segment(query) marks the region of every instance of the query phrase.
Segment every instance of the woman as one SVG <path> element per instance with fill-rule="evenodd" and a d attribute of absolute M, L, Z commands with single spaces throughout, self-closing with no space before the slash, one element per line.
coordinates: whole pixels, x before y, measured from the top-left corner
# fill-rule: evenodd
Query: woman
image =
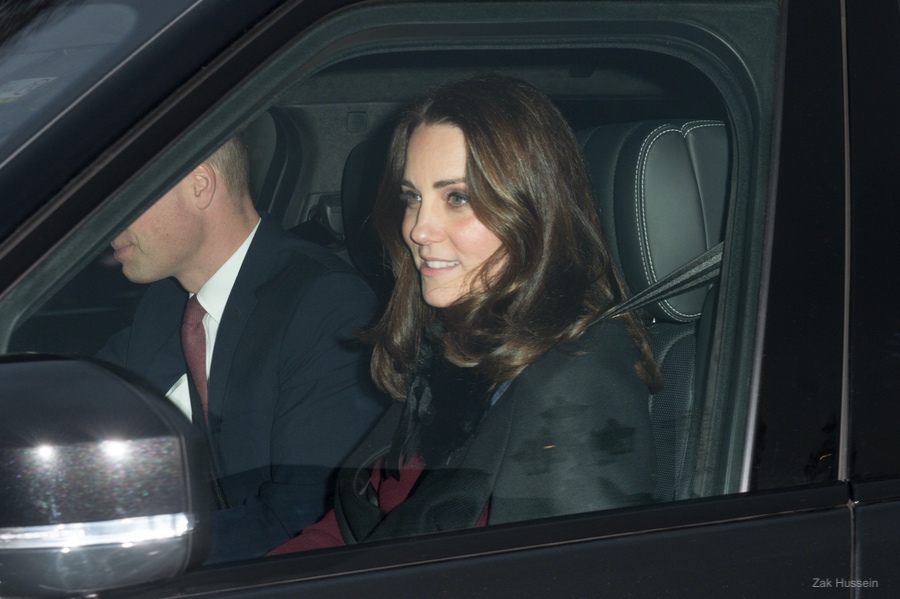
<path fill-rule="evenodd" d="M 604 313 L 622 301 L 624 292 L 602 239 L 578 145 L 563 117 L 547 98 L 528 84 L 502 75 L 486 75 L 442 86 L 405 113 L 395 129 L 375 213 L 379 232 L 392 260 L 397 282 L 382 320 L 367 336 L 375 343 L 371 371 L 377 384 L 397 401 L 346 464 L 338 478 L 333 511 L 274 553 L 633 505 L 651 500 L 655 475 L 646 397 L 657 376 L 639 321 L 631 314 L 597 322 Z"/>

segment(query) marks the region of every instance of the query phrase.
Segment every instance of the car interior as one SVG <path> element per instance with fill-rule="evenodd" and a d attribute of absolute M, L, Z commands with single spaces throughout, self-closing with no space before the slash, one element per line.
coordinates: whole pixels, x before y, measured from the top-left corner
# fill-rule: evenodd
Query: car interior
<path fill-rule="evenodd" d="M 0 163 L 6 212 L 0 220 L 0 347 L 5 407 L 5 481 L 11 514 L 0 544 L 0 596 L 230 597 L 439 595 L 448 596 L 819 596 L 821 587 L 889 587 L 895 577 L 898 484 L 893 413 L 900 329 L 877 308 L 894 292 L 880 272 L 892 256 L 889 182 L 898 139 L 885 110 L 900 94 L 889 55 L 900 34 L 898 1 L 794 0 L 259 0 L 222 9 L 221 0 L 173 0 L 154 7 L 136 0 L 37 0 L 21 4 L 40 18 L 0 32 L 0 64 Z M 252 546 L 239 527 L 212 528 L 221 513 L 212 514 L 209 421 L 185 414 L 139 374 L 95 359 L 109 338 L 131 324 L 148 287 L 127 280 L 109 242 L 224 142 L 238 134 L 249 151 L 249 187 L 256 208 L 330 262 L 329 252 L 361 272 L 384 308 L 396 284 L 372 218 L 393 127 L 406 106 L 443 83 L 494 71 L 525 80 L 544 92 L 565 116 L 581 148 L 605 241 L 630 295 L 620 310 L 638 309 L 662 380 L 655 389 L 627 388 L 630 414 L 646 405 L 653 447 L 644 444 L 646 430 L 603 414 L 615 389 L 583 382 L 611 365 L 589 355 L 597 371 L 533 370 L 514 387 L 547 404 L 528 412 L 509 400 L 530 443 L 526 452 L 511 443 L 502 467 L 531 476 L 564 469 L 567 479 L 528 478 L 531 487 L 482 486 L 488 498 L 476 527 L 437 524 L 424 531 L 358 536 L 346 517 L 337 545 L 273 556 L 265 548 L 216 560 L 214 533 L 237 533 L 241 550 Z M 291 327 L 325 322 L 291 315 L 252 339 L 252 360 L 241 355 L 231 370 L 209 351 L 207 368 L 247 382 L 223 404 L 242 411 L 220 418 L 239 441 L 252 441 L 250 418 L 292 440 L 330 439 L 369 421 L 338 409 L 333 424 L 290 408 L 272 412 L 259 406 L 291 386 L 282 372 L 271 375 L 278 393 L 259 390 L 256 360 L 305 365 L 281 342 L 323 338 Z M 344 481 L 352 473 L 358 498 L 336 494 L 337 509 L 361 498 L 365 509 L 382 508 L 376 471 L 359 471 L 356 456 L 389 445 L 388 417 L 333 471 L 338 455 L 323 469 L 310 449 L 293 449 L 239 470 L 273 475 L 292 459 Z M 606 509 L 592 483 L 617 492 L 628 483 L 591 472 L 635 451 L 633 430 L 639 435 L 642 481 L 634 502 Z M 342 291 L 257 311 L 268 317 L 289 309 L 306 316 L 368 294 Z M 573 509 L 489 520 L 497 499 L 537 506 L 554 492 Z M 426 425 L 435 402 L 399 385 L 416 401 L 389 411 Z M 503 439 L 482 410 L 463 424 L 490 444 Z M 448 460 L 425 465 L 450 476 L 484 474 L 482 465 Z M 570 459 L 555 450 L 578 442 L 608 453 Z M 426 269 L 449 269 L 465 261 L 423 252 Z M 294 381 L 353 385 L 349 375 L 303 376 Z M 440 491 L 440 509 L 459 511 L 458 495 Z M 580 430 L 558 432 L 552 419 L 562 412 Z M 240 507 L 267 502 L 268 480 Z M 267 291 L 303 281 L 291 270 Z M 465 390 L 436 405 L 447 415 Z M 265 441 L 228 457 L 265 452 Z M 327 352 L 314 352 L 320 364 L 336 365 Z M 180 348 L 173 324 L 169 358 Z"/>
<path fill-rule="evenodd" d="M 392 122 L 406 104 L 436 84 L 485 71 L 499 71 L 527 80 L 549 95 L 567 118 L 582 144 L 606 238 L 632 293 L 645 289 L 674 269 L 723 240 L 731 193 L 733 132 L 725 99 L 713 81 L 690 62 L 647 49 L 561 49 L 551 50 L 442 50 L 382 53 L 343 60 L 289 86 L 242 129 L 251 159 L 251 190 L 258 209 L 269 213 L 295 234 L 329 248 L 361 270 L 383 301 L 390 295 L 391 273 L 368 218 L 378 188 Z M 706 371 L 712 346 L 717 297 L 714 285 L 644 306 L 653 349 L 663 374 L 663 387 L 647 399 L 653 422 L 659 472 L 655 500 L 667 501 L 736 491 L 733 482 L 726 488 L 702 475 L 718 441 L 709 430 L 709 414 L 718 410 L 706 393 Z M 127 281 L 107 249 L 33 310 L 11 334 L 8 350 L 90 355 L 115 331 L 127 325 L 144 289 Z"/>

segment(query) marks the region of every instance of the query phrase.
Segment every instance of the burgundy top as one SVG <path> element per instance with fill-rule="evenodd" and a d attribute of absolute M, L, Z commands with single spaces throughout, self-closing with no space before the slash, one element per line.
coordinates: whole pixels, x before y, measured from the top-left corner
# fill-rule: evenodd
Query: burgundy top
<path fill-rule="evenodd" d="M 424 462 L 418 454 L 414 454 L 399 470 L 400 478 L 397 479 L 384 473 L 379 459 L 372 470 L 370 482 L 378 497 L 379 507 L 384 515 L 390 512 L 407 498 L 425 466 Z M 308 526 L 296 537 L 270 551 L 267 555 L 276 555 L 345 545 L 337 521 L 333 508 L 318 522 Z M 479 527 L 487 525 L 488 507 L 486 506 L 475 526 Z"/>

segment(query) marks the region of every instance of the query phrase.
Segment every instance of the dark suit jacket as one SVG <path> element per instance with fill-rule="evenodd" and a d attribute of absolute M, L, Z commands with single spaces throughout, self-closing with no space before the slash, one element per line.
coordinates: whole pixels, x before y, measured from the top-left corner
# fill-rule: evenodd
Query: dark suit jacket
<path fill-rule="evenodd" d="M 230 294 L 218 331 L 209 375 L 209 418 L 207 432 L 211 457 L 229 508 L 214 513 L 211 561 L 257 556 L 297 534 L 306 525 L 319 519 L 330 506 L 334 471 L 377 418 L 384 404 L 369 382 L 367 353 L 355 337 L 355 332 L 370 322 L 376 309 L 376 297 L 361 277 L 332 252 L 289 235 L 264 215 Z M 140 303 L 131 327 L 114 336 L 97 356 L 138 373 L 164 394 L 187 371 L 179 337 L 181 321 L 188 295 L 173 278 L 151 284 Z"/>
<path fill-rule="evenodd" d="M 593 325 L 578 341 L 551 350 L 517 377 L 491 408 L 469 442 L 451 456 L 449 464 L 429 465 L 407 499 L 386 515 L 369 499 L 369 478 L 374 460 L 386 455 L 409 403 L 396 402 L 350 458 L 340 473 L 335 498 L 335 514 L 344 542 L 349 543 L 473 527 L 489 503 L 488 524 L 494 524 L 614 508 L 651 502 L 655 479 L 655 462 L 648 405 L 649 390 L 634 371 L 640 356 L 622 321 L 612 320 Z"/>

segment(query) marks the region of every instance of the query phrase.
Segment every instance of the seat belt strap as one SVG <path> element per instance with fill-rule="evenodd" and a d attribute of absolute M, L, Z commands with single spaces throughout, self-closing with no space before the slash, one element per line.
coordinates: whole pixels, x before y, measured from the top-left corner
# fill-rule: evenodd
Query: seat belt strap
<path fill-rule="evenodd" d="M 625 312 L 637 309 L 649 304 L 673 297 L 710 283 L 719 276 L 724 242 L 720 243 L 694 258 L 656 282 L 630 298 L 611 311 L 604 314 L 599 320 L 611 318 Z"/>

